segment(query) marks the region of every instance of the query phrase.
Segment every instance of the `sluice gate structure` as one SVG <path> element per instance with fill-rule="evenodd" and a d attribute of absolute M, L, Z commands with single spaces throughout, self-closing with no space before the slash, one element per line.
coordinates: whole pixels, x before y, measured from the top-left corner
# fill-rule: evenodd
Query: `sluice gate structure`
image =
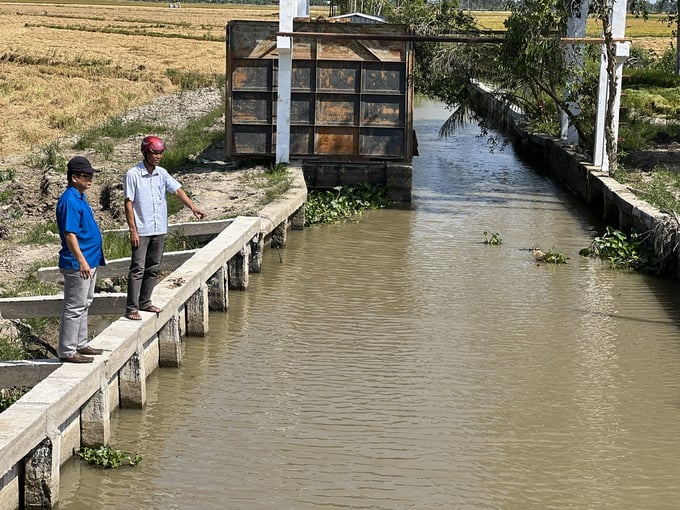
<path fill-rule="evenodd" d="M 401 202 L 411 202 L 412 158 L 417 151 L 413 125 L 413 53 L 406 26 L 386 23 L 349 23 L 324 20 L 295 19 L 294 28 L 290 100 L 290 158 L 302 166 L 308 189 L 328 189 L 341 185 L 384 184 L 391 199 Z M 279 56 L 277 48 L 278 22 L 231 21 L 227 27 L 227 78 L 225 130 L 227 159 L 262 157 L 276 158 Z"/>

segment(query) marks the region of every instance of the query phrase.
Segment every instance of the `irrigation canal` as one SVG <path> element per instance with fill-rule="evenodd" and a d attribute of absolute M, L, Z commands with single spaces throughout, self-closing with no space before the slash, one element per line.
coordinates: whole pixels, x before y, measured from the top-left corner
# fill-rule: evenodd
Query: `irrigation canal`
<path fill-rule="evenodd" d="M 651 277 L 612 270 L 600 262 L 579 257 L 578 250 L 589 245 L 598 225 L 571 195 L 516 159 L 510 147 L 491 153 L 473 126 L 451 139 L 437 140 L 437 131 L 447 113 L 438 104 L 422 103 L 414 111 L 421 155 L 414 162 L 413 210 L 379 210 L 342 225 L 320 226 L 290 233 L 284 251 L 266 250 L 263 274 L 253 275 L 247 292 L 231 292 L 229 312 L 211 314 L 209 337 L 187 339 L 183 366 L 178 369 L 161 369 L 150 376 L 144 410 L 118 409 L 112 427 L 112 446 L 142 454 L 145 460 L 134 468 L 103 471 L 72 460 L 63 468 L 60 510 L 119 508 L 170 509 L 504 509 L 675 509 L 680 499 L 680 297 L 677 284 Z M 536 264 L 529 250 L 534 244 L 570 256 L 567 265 Z M 501 234 L 502 246 L 484 245 L 484 231 Z"/>

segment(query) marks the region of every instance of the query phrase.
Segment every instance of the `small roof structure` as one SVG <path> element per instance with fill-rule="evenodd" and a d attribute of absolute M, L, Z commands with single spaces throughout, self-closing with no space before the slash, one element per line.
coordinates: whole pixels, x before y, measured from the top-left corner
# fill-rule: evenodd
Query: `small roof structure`
<path fill-rule="evenodd" d="M 387 21 L 383 18 L 378 16 L 370 15 L 359 12 L 353 12 L 355 13 L 350 13 L 331 17 L 330 19 L 339 20 L 344 20 L 349 19 L 350 22 L 355 23 L 384 23 Z"/>

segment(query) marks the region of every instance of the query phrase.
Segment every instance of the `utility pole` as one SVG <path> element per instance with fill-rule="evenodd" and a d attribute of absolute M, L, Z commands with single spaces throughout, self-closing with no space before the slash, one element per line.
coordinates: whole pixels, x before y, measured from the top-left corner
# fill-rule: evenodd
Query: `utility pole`
<path fill-rule="evenodd" d="M 276 132 L 276 163 L 289 163 L 290 157 L 290 127 L 292 68 L 293 38 L 286 36 L 277 36 L 278 64 L 278 78 Z M 293 32 L 293 22 L 295 17 L 309 17 L 309 0 L 279 0 L 279 32 Z"/>
<path fill-rule="evenodd" d="M 589 1 L 587 0 L 581 0 L 577 11 L 572 12 L 568 21 L 566 38 L 585 38 Z M 566 45 L 565 52 L 565 61 L 568 69 L 582 68 L 583 64 L 584 48 L 584 43 L 572 43 Z M 574 145 L 578 143 L 578 133 L 569 119 L 568 115 L 562 110 L 561 115 L 560 138 L 570 144 Z M 580 111 L 576 97 L 573 97 L 581 82 L 581 77 L 578 72 L 573 74 L 573 81 L 567 84 L 566 94 L 568 101 L 568 109 L 575 115 L 579 115 Z"/>
<path fill-rule="evenodd" d="M 612 38 L 614 39 L 615 73 L 615 83 L 616 91 L 612 114 L 612 134 L 616 143 L 618 137 L 621 85 L 623 66 L 629 55 L 630 43 L 626 41 L 622 41 L 625 36 L 626 0 L 614 0 L 611 17 Z M 600 166 L 603 172 L 609 172 L 609 158 L 606 150 L 605 127 L 607 112 L 607 101 L 610 85 L 607 70 L 607 63 L 606 48 L 602 45 L 601 59 L 598 94 L 598 99 L 593 160 L 594 166 Z"/>

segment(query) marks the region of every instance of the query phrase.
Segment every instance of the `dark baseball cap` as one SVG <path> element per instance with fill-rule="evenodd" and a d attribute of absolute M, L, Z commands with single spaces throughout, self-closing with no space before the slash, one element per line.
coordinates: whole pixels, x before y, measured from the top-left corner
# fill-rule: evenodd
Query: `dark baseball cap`
<path fill-rule="evenodd" d="M 67 164 L 67 169 L 74 173 L 84 173 L 93 174 L 99 170 L 94 169 L 88 159 L 82 156 L 74 156 Z"/>

